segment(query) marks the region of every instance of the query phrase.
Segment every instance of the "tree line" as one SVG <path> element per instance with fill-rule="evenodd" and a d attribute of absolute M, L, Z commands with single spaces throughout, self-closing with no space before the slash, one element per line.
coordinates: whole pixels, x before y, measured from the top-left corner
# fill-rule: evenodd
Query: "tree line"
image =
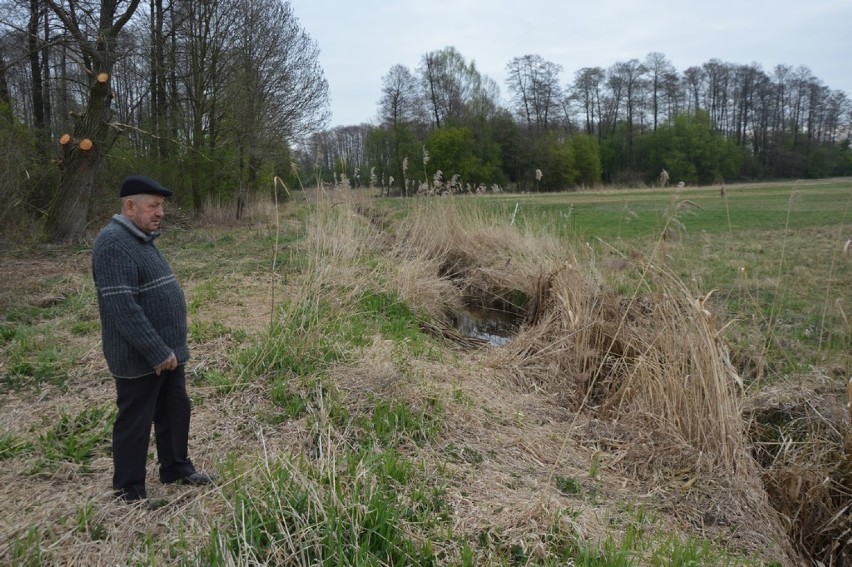
<path fill-rule="evenodd" d="M 240 216 L 246 197 L 278 173 L 290 171 L 291 151 L 297 141 L 325 126 L 328 116 L 328 86 L 318 59 L 319 48 L 301 26 L 289 3 L 273 0 L 6 0 L 0 2 L 0 160 L 0 168 L 5 180 L 0 198 L 7 206 L 0 212 L 2 224 L 42 223 L 48 240 L 74 240 L 85 234 L 93 207 L 115 192 L 120 179 L 129 172 L 143 172 L 181 189 L 175 195 L 178 204 L 199 211 L 210 201 L 227 200 Z"/>
<path fill-rule="evenodd" d="M 424 54 L 415 69 L 395 64 L 382 79 L 375 123 L 325 129 L 328 119 L 328 84 L 318 60 L 319 47 L 301 26 L 288 1 L 271 0 L 0 0 L 0 169 L 2 173 L 0 223 L 4 230 L 38 227 L 51 241 L 81 238 L 124 174 L 143 171 L 178 189 L 176 203 L 197 212 L 211 202 L 226 202 L 239 217 L 249 195 L 272 187 L 271 179 L 278 175 L 292 188 L 327 183 L 380 187 L 391 195 L 411 195 L 452 178 L 459 188 L 494 187 L 548 191 L 605 183 L 634 185 L 652 182 L 664 167 L 674 180 L 692 183 L 771 177 L 816 177 L 850 174 L 850 101 L 845 93 L 828 88 L 805 67 L 776 66 L 769 74 L 756 64 L 740 65 L 713 60 L 679 73 L 663 54 L 576 71 L 570 81 L 562 83 L 563 66 L 536 55 L 522 55 L 507 62 L 506 98 L 498 84 L 451 46 Z"/>
<path fill-rule="evenodd" d="M 305 163 L 315 163 L 315 173 L 370 168 L 374 177 L 398 194 L 407 194 L 429 181 L 430 171 L 441 169 L 473 184 L 506 184 L 521 190 L 558 190 L 601 183 L 633 186 L 654 183 L 664 168 L 673 180 L 701 184 L 740 180 L 774 178 L 812 178 L 852 174 L 850 143 L 852 106 L 846 93 L 830 89 L 806 67 L 776 66 L 769 74 L 757 64 L 740 65 L 715 59 L 679 72 L 663 53 L 650 53 L 644 58 L 615 63 L 608 68 L 588 67 L 577 70 L 570 81 L 562 83 L 563 66 L 534 54 L 516 57 L 506 64 L 506 102 L 501 102 L 499 87 L 452 47 L 424 54 L 415 69 L 395 64 L 383 78 L 376 125 L 343 126 L 315 134 L 305 148 Z M 432 158 L 425 171 L 404 172 L 404 164 L 419 160 L 424 152 Z"/>

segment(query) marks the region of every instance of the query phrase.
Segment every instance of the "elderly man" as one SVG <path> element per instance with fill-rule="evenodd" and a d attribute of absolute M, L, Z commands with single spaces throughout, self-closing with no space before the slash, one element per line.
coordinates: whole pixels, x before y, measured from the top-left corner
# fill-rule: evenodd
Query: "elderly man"
<path fill-rule="evenodd" d="M 164 201 L 173 193 L 154 180 L 140 174 L 125 178 L 121 186 L 122 214 L 116 214 L 95 240 L 92 251 L 93 275 L 97 291 L 102 332 L 103 353 L 116 384 L 118 412 L 112 435 L 114 468 L 113 485 L 117 497 L 128 502 L 146 498 L 146 462 L 152 422 L 155 431 L 160 480 L 165 483 L 207 484 L 212 481 L 207 475 L 197 472 L 188 456 L 188 439 L 190 420 L 190 401 L 185 388 L 184 365 L 189 357 L 187 341 L 187 312 L 184 294 L 170 266 L 154 243 L 164 215 Z"/>

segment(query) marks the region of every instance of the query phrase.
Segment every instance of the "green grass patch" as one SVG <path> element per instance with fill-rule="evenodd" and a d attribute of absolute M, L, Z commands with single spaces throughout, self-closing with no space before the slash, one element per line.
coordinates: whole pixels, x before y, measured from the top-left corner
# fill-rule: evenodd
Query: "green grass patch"
<path fill-rule="evenodd" d="M 84 319 L 82 320 L 77 320 L 72 322 L 69 329 L 72 334 L 78 336 L 85 336 L 99 332 L 101 327 L 99 319 Z"/>
<path fill-rule="evenodd" d="M 41 326 L 37 327 L 19 324 L 13 326 L 6 324 L 4 335 L 6 339 L 2 352 L 6 358 L 6 369 L 0 377 L 0 385 L 12 390 L 17 390 L 45 383 L 64 385 L 69 370 L 73 362 L 63 348 L 63 343 L 52 338 L 52 328 Z"/>
<path fill-rule="evenodd" d="M 481 452 L 471 447 L 464 445 L 460 446 L 450 442 L 444 449 L 445 455 L 452 461 L 458 463 L 465 463 L 477 467 L 484 461 L 484 457 Z"/>
<path fill-rule="evenodd" d="M 214 534 L 204 556 L 210 564 L 222 564 L 226 555 L 267 563 L 284 553 L 292 557 L 297 565 L 436 565 L 435 556 L 428 541 L 412 538 L 407 529 L 406 511 L 397 492 L 401 487 L 388 473 L 405 479 L 412 469 L 397 454 L 379 455 L 362 454 L 361 458 L 351 457 L 345 470 L 323 472 L 307 463 L 279 462 L 271 463 L 263 478 L 254 483 L 235 478 L 232 496 L 236 525 L 225 533 Z"/>
<path fill-rule="evenodd" d="M 50 545 L 54 539 L 45 529 L 39 526 L 31 526 L 25 533 L 20 536 L 10 538 L 9 545 L 9 549 L 10 565 L 25 567 L 40 567 L 51 562 L 49 554 L 43 550 Z"/>
<path fill-rule="evenodd" d="M 308 376 L 322 372 L 332 364 L 341 361 L 352 353 L 353 347 L 365 344 L 363 328 L 355 325 L 352 315 L 335 308 L 326 302 L 318 305 L 299 305 L 285 304 L 280 307 L 279 316 L 267 335 L 258 340 L 256 344 L 240 352 L 236 358 L 241 373 L 250 376 L 285 376 L 289 375 Z"/>
<path fill-rule="evenodd" d="M 5 314 L 5 318 L 8 323 L 24 325 L 32 325 L 47 316 L 47 309 L 23 305 L 10 308 Z"/>
<path fill-rule="evenodd" d="M 644 507 L 628 506 L 627 517 L 615 517 L 611 519 L 611 534 L 598 541 L 589 541 L 569 527 L 578 519 L 576 514 L 568 509 L 555 517 L 544 539 L 548 552 L 547 557 L 543 560 L 534 556 L 523 546 L 506 540 L 500 530 L 487 530 L 479 535 L 479 545 L 495 549 L 508 565 L 542 565 L 553 566 L 570 564 L 579 567 L 618 567 L 663 566 L 694 567 L 707 565 L 736 567 L 764 565 L 763 561 L 730 553 L 707 539 L 686 537 L 662 531 L 655 517 L 647 512 Z M 561 519 L 567 515 L 571 521 L 566 523 Z"/>
<path fill-rule="evenodd" d="M 582 493 L 582 485 L 578 480 L 572 477 L 567 477 L 559 475 L 556 475 L 555 480 L 557 488 L 566 495 L 576 495 Z"/>
<path fill-rule="evenodd" d="M 316 406 L 318 401 L 322 396 L 328 403 L 335 404 L 331 393 L 324 385 L 321 379 L 316 377 L 282 376 L 274 376 L 269 391 L 270 399 L 279 412 L 270 418 L 270 422 L 277 423 L 298 418 L 306 414 L 312 406 Z"/>
<path fill-rule="evenodd" d="M 45 432 L 40 434 L 34 450 L 40 459 L 33 472 L 40 472 L 44 470 L 51 470 L 60 462 L 67 462 L 80 465 L 81 471 L 87 471 L 93 457 L 99 452 L 106 453 L 110 450 L 111 431 L 115 418 L 115 408 L 102 405 L 84 409 L 77 415 L 62 414 L 56 422 Z"/>
<path fill-rule="evenodd" d="M 205 386 L 212 387 L 216 394 L 226 396 L 236 391 L 244 389 L 249 384 L 238 375 L 230 371 L 206 368 L 198 371 L 194 378 L 195 383 L 200 386 Z"/>
<path fill-rule="evenodd" d="M 378 401 L 369 416 L 362 417 L 358 421 L 367 439 L 384 447 L 391 447 L 399 445 L 403 441 L 423 442 L 435 438 L 443 423 L 443 405 L 435 398 L 430 398 L 427 403 L 427 407 L 420 410 L 414 409 L 404 401 Z"/>
<path fill-rule="evenodd" d="M 215 302 L 219 298 L 225 283 L 219 278 L 214 278 L 197 285 L 193 290 L 193 296 L 186 307 L 190 315 L 197 315 L 202 305 Z"/>
<path fill-rule="evenodd" d="M 78 507 L 74 520 L 74 525 L 77 532 L 84 535 L 88 536 L 91 541 L 102 541 L 107 539 L 108 533 L 106 526 L 102 522 L 98 520 L 97 508 L 93 502 L 88 502 Z"/>
<path fill-rule="evenodd" d="M 243 330 L 230 328 L 217 321 L 197 320 L 193 320 L 189 325 L 189 338 L 191 342 L 198 343 L 206 343 L 218 339 L 228 337 L 239 343 L 244 341 L 247 337 L 247 333 Z"/>
<path fill-rule="evenodd" d="M 364 314 L 374 322 L 384 339 L 408 343 L 414 355 L 422 352 L 425 341 L 425 335 L 419 331 L 419 319 L 400 299 L 383 292 L 371 292 L 363 295 L 360 299 L 360 305 Z"/>
<path fill-rule="evenodd" d="M 0 461 L 10 460 L 20 455 L 25 454 L 33 450 L 32 443 L 13 434 L 9 433 L 2 433 L 0 436 Z"/>
<path fill-rule="evenodd" d="M 66 337 L 69 333 L 75 336 L 87 336 L 96 334 L 99 328 L 93 284 L 64 295 L 52 296 L 43 302 L 45 306 L 23 305 L 14 305 L 4 312 L 0 321 L 0 355 L 6 362 L 0 375 L 0 385 L 14 391 L 46 384 L 64 386 L 71 368 L 76 364 L 78 357 Z M 79 282 L 69 282 L 64 277 L 56 285 L 60 288 L 73 285 L 79 288 Z"/>
<path fill-rule="evenodd" d="M 278 316 L 269 333 L 254 346 L 240 352 L 237 359 L 241 371 L 251 376 L 308 376 L 321 373 L 331 365 L 351 359 L 378 334 L 406 345 L 415 353 L 422 351 L 427 340 L 416 324 L 417 319 L 404 304 L 383 294 L 369 293 L 360 298 L 358 306 L 334 305 L 326 300 L 310 304 L 285 303 L 278 308 Z"/>
<path fill-rule="evenodd" d="M 205 282 L 230 273 L 250 274 L 267 273 L 271 271 L 276 243 L 274 235 L 274 227 L 270 226 L 259 232 L 255 230 L 222 229 L 197 230 L 182 232 L 165 232 L 158 244 L 175 267 L 176 272 L 181 281 L 195 280 Z M 278 240 L 275 261 L 276 270 L 295 269 L 299 266 L 298 262 L 304 259 L 303 255 L 293 254 L 288 250 L 291 244 L 299 239 L 295 233 L 282 232 Z"/>

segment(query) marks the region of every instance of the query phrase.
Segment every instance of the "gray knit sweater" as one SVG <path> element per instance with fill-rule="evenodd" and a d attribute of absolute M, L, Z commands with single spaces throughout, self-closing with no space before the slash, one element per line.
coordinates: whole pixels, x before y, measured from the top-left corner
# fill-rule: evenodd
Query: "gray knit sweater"
<path fill-rule="evenodd" d="M 102 331 L 103 351 L 110 371 L 117 378 L 136 378 L 153 373 L 155 368 L 166 361 L 174 353 L 180 365 L 189 359 L 187 340 L 187 310 L 184 294 L 169 264 L 153 242 L 159 233 L 147 234 L 134 225 L 129 218 L 116 214 L 96 238 L 92 251 L 93 276 L 97 291 Z"/>

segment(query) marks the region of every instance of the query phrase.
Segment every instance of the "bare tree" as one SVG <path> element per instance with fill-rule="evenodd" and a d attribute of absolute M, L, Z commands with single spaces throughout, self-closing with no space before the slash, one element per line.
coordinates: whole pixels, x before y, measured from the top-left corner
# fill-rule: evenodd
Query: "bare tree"
<path fill-rule="evenodd" d="M 407 67 L 398 64 L 391 67 L 389 71 L 382 79 L 382 96 L 379 103 L 379 117 L 381 121 L 394 127 L 402 123 L 412 123 L 418 119 L 419 110 L 422 106 L 419 95 L 417 79 Z"/>
<path fill-rule="evenodd" d="M 663 87 L 665 95 L 666 111 L 666 118 L 671 121 L 675 117 L 680 114 L 687 111 L 688 104 L 686 91 L 683 89 L 681 77 L 673 67 L 672 70 L 663 75 Z"/>
<path fill-rule="evenodd" d="M 700 67 L 694 66 L 688 68 L 684 71 L 682 80 L 686 94 L 687 103 L 686 108 L 688 112 L 694 113 L 701 109 L 702 92 L 704 81 L 704 70 Z"/>
<path fill-rule="evenodd" d="M 808 67 L 800 66 L 795 70 L 791 80 L 790 116 L 792 122 L 791 129 L 794 134 L 804 130 L 807 123 L 808 109 L 812 87 L 817 79 L 813 76 L 812 72 Z M 798 144 L 798 137 L 794 135 L 793 142 L 794 149 Z"/>
<path fill-rule="evenodd" d="M 665 87 L 667 80 L 675 71 L 673 64 L 661 53 L 653 52 L 647 55 L 644 65 L 647 70 L 651 109 L 653 130 L 656 131 L 660 117 L 661 109 L 667 106 L 666 101 L 671 94 Z"/>
<path fill-rule="evenodd" d="M 606 74 L 603 68 L 598 67 L 590 68 L 586 67 L 576 72 L 574 82 L 571 89 L 573 98 L 578 101 L 583 111 L 586 133 L 590 135 L 597 133 L 599 142 L 601 138 L 601 108 L 602 88 Z"/>
<path fill-rule="evenodd" d="M 36 0 L 29 0 L 29 17 L 27 27 L 27 42 L 32 90 L 33 126 L 35 130 L 38 147 L 37 155 L 41 160 L 46 161 L 49 132 L 50 108 L 49 69 L 47 61 L 47 38 L 41 39 L 42 21 L 47 29 L 47 10 L 43 3 Z"/>
<path fill-rule="evenodd" d="M 467 115 L 471 101 L 483 96 L 483 78 L 472 61 L 469 65 L 460 53 L 454 47 L 447 47 L 441 50 L 430 52 L 423 56 L 419 70 L 423 95 L 432 116 L 436 128 L 460 123 Z"/>
<path fill-rule="evenodd" d="M 476 121 L 490 120 L 497 116 L 500 111 L 500 89 L 495 80 L 486 75 L 478 75 L 477 86 L 466 105 L 467 118 Z"/>
<path fill-rule="evenodd" d="M 29 2 L 22 3 L 0 2 L 0 52 L 3 60 L 2 73 L 8 94 L 9 112 L 29 128 L 34 128 L 32 66 L 30 34 L 28 33 L 31 17 Z"/>
<path fill-rule="evenodd" d="M 822 143 L 834 144 L 838 142 L 843 134 L 844 124 L 844 115 L 850 111 L 850 100 L 848 96 L 845 92 L 838 90 L 833 90 L 828 93 L 824 101 L 821 134 L 819 138 Z M 845 133 L 847 138 L 851 135 L 848 128 Z"/>
<path fill-rule="evenodd" d="M 784 65 L 778 65 L 774 68 L 773 75 L 773 84 L 775 92 L 774 103 L 774 114 L 772 124 L 773 131 L 780 132 L 786 127 L 787 119 L 786 113 L 789 108 L 789 92 L 788 85 L 789 79 L 792 74 L 792 67 Z"/>
<path fill-rule="evenodd" d="M 763 91 L 762 86 L 770 81 L 757 64 L 736 66 L 732 74 L 732 112 L 734 124 L 733 131 L 737 144 L 745 146 L 747 134 L 753 130 L 753 123 L 755 119 L 755 112 L 758 106 L 758 97 Z"/>
<path fill-rule="evenodd" d="M 169 123 L 170 119 L 169 98 L 169 75 L 174 76 L 174 66 L 167 63 L 167 54 L 169 38 L 174 36 L 174 32 L 166 27 L 169 23 L 166 11 L 171 11 L 171 6 L 164 6 L 163 0 L 150 0 L 149 5 L 150 43 L 149 56 L 150 110 L 152 126 L 152 143 L 155 153 L 161 162 L 168 159 L 170 155 L 171 138 Z"/>
<path fill-rule="evenodd" d="M 702 66 L 705 85 L 704 91 L 705 99 L 703 108 L 709 112 L 712 121 L 716 129 L 722 133 L 729 129 L 728 123 L 731 75 L 732 66 L 717 59 L 712 59 Z"/>
<path fill-rule="evenodd" d="M 514 58 L 507 66 L 507 86 L 513 96 L 514 110 L 524 121 L 530 131 L 543 132 L 548 130 L 550 121 L 560 107 L 563 98 L 560 84 L 559 75 L 562 69 L 560 65 L 547 61 L 538 55 L 527 55 Z"/>
<path fill-rule="evenodd" d="M 360 186 L 362 176 L 361 171 L 365 165 L 364 153 L 365 141 L 369 128 L 366 124 L 360 125 L 340 126 L 316 135 L 314 148 L 322 151 L 324 155 L 318 160 L 314 156 L 313 163 L 320 161 L 337 174 L 344 175 L 349 178 L 353 187 Z"/>
<path fill-rule="evenodd" d="M 328 118 L 328 86 L 318 60 L 319 48 L 301 27 L 289 4 L 273 0 L 237 0 L 232 7 L 237 17 L 225 67 L 227 80 L 223 95 L 228 131 L 227 138 L 236 151 L 239 182 L 237 193 L 237 217 L 241 217 L 245 194 L 255 189 L 258 167 L 270 151 L 285 141 L 294 141 L 323 126 Z"/>
<path fill-rule="evenodd" d="M 84 111 L 77 116 L 73 133 L 62 139 L 64 151 L 59 189 L 49 209 L 45 224 L 46 235 L 50 241 L 77 239 L 84 234 L 94 180 L 107 151 L 116 139 L 117 131 L 110 127 L 112 116 L 112 100 L 111 75 L 116 57 L 116 40 L 120 31 L 131 18 L 138 6 L 139 0 L 102 0 L 96 9 L 88 3 L 69 0 L 66 5 L 53 0 L 47 0 L 49 6 L 73 38 L 81 54 L 89 85 Z"/>
<path fill-rule="evenodd" d="M 6 75 L 6 64 L 2 52 L 0 52 L 0 106 L 2 106 L 2 115 L 8 119 L 11 119 L 12 115 L 11 108 L 11 97 Z"/>
<path fill-rule="evenodd" d="M 188 149 L 189 181 L 193 204 L 197 212 L 203 209 L 205 187 L 203 172 L 208 169 L 209 158 L 205 153 L 218 147 L 222 116 L 219 99 L 224 89 L 225 74 L 220 63 L 225 59 L 226 38 L 230 37 L 234 24 L 236 11 L 231 9 L 229 0 L 207 0 L 203 2 L 191 0 L 181 0 L 176 7 L 176 18 L 181 23 L 176 28 L 178 46 L 176 55 L 182 99 L 182 136 Z"/>

